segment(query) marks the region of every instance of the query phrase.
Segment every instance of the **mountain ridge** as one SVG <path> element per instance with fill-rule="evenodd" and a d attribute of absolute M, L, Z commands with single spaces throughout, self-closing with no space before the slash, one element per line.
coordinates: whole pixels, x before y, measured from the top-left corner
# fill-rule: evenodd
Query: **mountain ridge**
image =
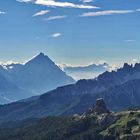
<path fill-rule="evenodd" d="M 51 115 L 64 116 L 83 112 L 96 101 L 97 98 L 104 98 L 109 108 L 109 109 L 113 110 L 118 111 L 133 107 L 140 106 L 140 103 L 136 101 L 140 98 L 140 93 L 139 95 L 140 86 L 139 88 L 140 80 L 140 64 L 136 64 L 135 66 L 124 64 L 124 66 L 116 71 L 108 72 L 106 72 L 102 74 L 98 77 L 94 79 L 86 80 L 81 80 L 73 84 L 62 86 L 43 94 L 36 98 L 22 101 L 6 105 L 0 107 L 0 122 L 13 120 L 15 118 L 20 120 L 32 117 L 42 118 L 43 117 Z"/>

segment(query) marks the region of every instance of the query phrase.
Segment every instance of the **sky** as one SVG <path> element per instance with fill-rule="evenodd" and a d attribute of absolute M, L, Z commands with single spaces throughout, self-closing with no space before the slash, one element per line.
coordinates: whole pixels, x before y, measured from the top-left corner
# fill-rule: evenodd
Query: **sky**
<path fill-rule="evenodd" d="M 58 64 L 81 65 L 86 65 L 92 62 L 97 63 L 105 61 L 110 64 L 115 65 L 121 65 L 125 62 L 139 62 L 140 58 L 140 0 L 1 0 L 0 3 L 0 61 L 4 62 L 9 61 L 23 62 L 28 59 L 41 52 L 43 52 L 49 56 L 54 62 Z"/>

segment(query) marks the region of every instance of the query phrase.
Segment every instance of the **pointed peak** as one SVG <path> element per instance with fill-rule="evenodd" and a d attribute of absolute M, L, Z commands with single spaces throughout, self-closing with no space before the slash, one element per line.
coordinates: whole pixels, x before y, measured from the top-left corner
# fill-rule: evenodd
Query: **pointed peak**
<path fill-rule="evenodd" d="M 124 66 L 122 67 L 129 67 L 129 64 L 128 63 L 124 63 Z"/>
<path fill-rule="evenodd" d="M 50 58 L 48 56 L 41 52 L 42 53 L 40 53 L 33 58 L 34 59 L 49 59 L 50 61 Z"/>
<path fill-rule="evenodd" d="M 130 69 L 134 66 L 133 65 L 129 65 L 128 63 L 124 63 L 123 69 Z"/>
<path fill-rule="evenodd" d="M 45 54 L 41 52 L 42 53 L 40 53 L 35 57 L 45 57 L 46 55 Z"/>
<path fill-rule="evenodd" d="M 42 53 L 40 53 L 37 55 L 33 57 L 25 63 L 26 65 L 28 64 L 32 64 L 35 63 L 33 64 L 37 63 L 41 63 L 41 64 L 45 62 L 46 63 L 47 62 L 48 63 L 52 63 L 52 61 L 48 56 L 41 52 Z"/>
<path fill-rule="evenodd" d="M 45 54 L 41 52 L 40 52 L 39 56 L 45 56 Z"/>

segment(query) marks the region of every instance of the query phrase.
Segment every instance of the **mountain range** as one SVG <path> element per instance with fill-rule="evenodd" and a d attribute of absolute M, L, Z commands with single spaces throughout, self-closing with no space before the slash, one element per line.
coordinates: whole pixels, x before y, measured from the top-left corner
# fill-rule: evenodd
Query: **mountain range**
<path fill-rule="evenodd" d="M 30 118 L 42 118 L 50 115 L 61 116 L 71 115 L 77 113 L 81 113 L 88 109 L 95 102 L 97 98 L 103 98 L 105 101 L 110 110 L 119 111 L 140 106 L 140 85 L 140 64 L 130 65 L 126 63 L 125 63 L 123 67 L 115 71 L 110 72 L 106 72 L 98 76 L 97 78 L 89 80 L 80 80 L 74 84 L 67 85 L 60 87 L 57 88 L 39 96 L 25 100 L 5 105 L 0 106 L 0 122 L 2 123 L 3 122 L 15 120 L 20 120 Z"/>
<path fill-rule="evenodd" d="M 0 66 L 0 104 L 8 103 L 10 102 L 19 100 L 44 93 L 47 91 L 54 89 L 59 86 L 70 84 L 76 82 L 69 76 L 68 76 L 47 56 L 42 53 L 40 53 L 40 54 L 34 57 L 30 60 L 24 64 L 16 64 L 4 65 Z"/>
<path fill-rule="evenodd" d="M 109 64 L 105 63 L 101 64 L 92 64 L 85 66 L 69 66 L 65 65 L 65 64 L 60 66 L 65 73 L 66 71 L 66 74 L 71 76 L 72 77 L 76 80 L 85 79 L 92 79 L 100 75 L 101 74 L 106 71 L 110 71 L 112 68 Z"/>

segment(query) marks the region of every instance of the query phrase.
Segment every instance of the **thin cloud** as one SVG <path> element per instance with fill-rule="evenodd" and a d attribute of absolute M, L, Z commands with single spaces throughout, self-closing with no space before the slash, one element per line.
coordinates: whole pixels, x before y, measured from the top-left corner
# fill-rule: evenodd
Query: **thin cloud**
<path fill-rule="evenodd" d="M 15 0 L 18 2 L 25 3 L 32 2 L 34 0 Z"/>
<path fill-rule="evenodd" d="M 83 14 L 79 16 L 81 17 L 88 17 L 101 16 L 109 15 L 122 14 L 126 14 L 135 12 L 135 10 L 105 10 L 107 11 L 103 11 L 91 12 L 83 13 Z"/>
<path fill-rule="evenodd" d="M 44 15 L 50 12 L 49 10 L 41 10 L 41 11 L 34 14 L 33 17 L 40 16 Z"/>
<path fill-rule="evenodd" d="M 76 4 L 71 2 L 61 2 L 54 0 L 16 0 L 19 2 L 25 3 L 34 2 L 35 4 L 51 7 L 57 7 L 68 8 L 72 8 L 87 9 L 94 9 L 99 8 L 99 7 L 91 5 Z"/>
<path fill-rule="evenodd" d="M 7 12 L 1 11 L 0 10 L 0 15 L 5 15 L 6 13 Z"/>
<path fill-rule="evenodd" d="M 61 36 L 61 33 L 56 33 L 52 34 L 52 36 L 53 38 L 57 38 Z"/>
<path fill-rule="evenodd" d="M 137 12 L 140 12 L 140 9 L 136 9 Z"/>
<path fill-rule="evenodd" d="M 79 0 L 85 3 L 93 2 L 93 0 Z"/>
<path fill-rule="evenodd" d="M 135 42 L 137 40 L 129 39 L 127 40 L 123 40 L 126 42 Z"/>
<path fill-rule="evenodd" d="M 134 58 L 132 61 L 135 63 L 138 62 L 138 59 Z"/>
<path fill-rule="evenodd" d="M 35 3 L 36 4 L 47 6 L 54 7 L 70 8 L 74 8 L 85 9 L 94 9 L 98 8 L 98 7 L 90 5 L 75 4 L 70 2 L 60 2 L 53 0 L 36 0 Z"/>
<path fill-rule="evenodd" d="M 56 16 L 51 16 L 44 20 L 52 21 L 50 20 L 57 20 L 66 18 L 68 16 L 63 15 L 60 15 Z"/>

